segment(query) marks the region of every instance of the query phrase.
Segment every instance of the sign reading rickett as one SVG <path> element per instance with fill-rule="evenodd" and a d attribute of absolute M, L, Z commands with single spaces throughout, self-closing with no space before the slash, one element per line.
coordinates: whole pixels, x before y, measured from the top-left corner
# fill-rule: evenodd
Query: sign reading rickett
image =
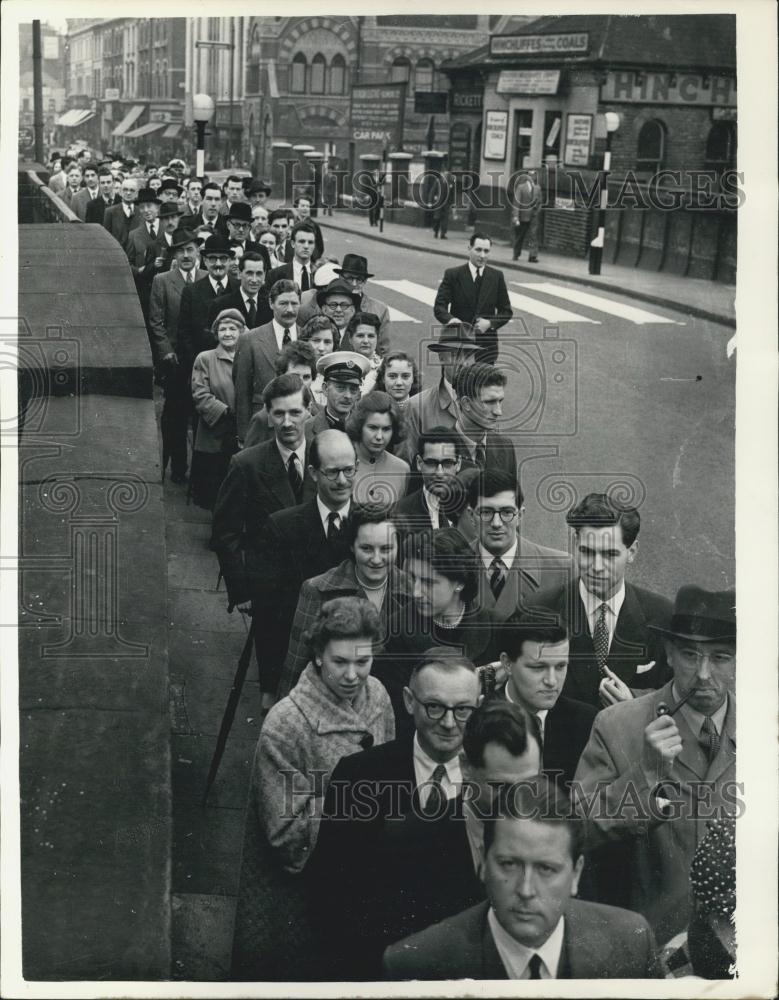
<path fill-rule="evenodd" d="M 351 139 L 360 146 L 360 152 L 381 152 L 385 147 L 398 149 L 402 141 L 406 83 L 358 85 L 352 88 L 350 116 L 351 126 Z"/>
<path fill-rule="evenodd" d="M 610 71 L 601 89 L 601 100 L 605 102 L 632 102 L 664 104 L 709 106 L 714 105 L 735 107 L 737 103 L 736 82 L 734 78 L 725 76 L 703 76 L 698 74 L 646 72 L 638 74 L 632 71 Z"/>
<path fill-rule="evenodd" d="M 562 34 L 518 35 L 495 35 L 490 38 L 490 55 L 564 54 L 586 54 L 588 50 L 588 32 L 583 32 Z"/>

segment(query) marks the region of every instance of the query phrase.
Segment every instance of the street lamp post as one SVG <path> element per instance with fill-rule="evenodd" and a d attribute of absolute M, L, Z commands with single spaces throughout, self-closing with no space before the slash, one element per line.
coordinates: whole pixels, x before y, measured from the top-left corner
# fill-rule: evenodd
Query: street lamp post
<path fill-rule="evenodd" d="M 211 97 L 205 94 L 195 94 L 192 99 L 192 112 L 197 134 L 196 173 L 197 177 L 203 177 L 205 170 L 205 142 L 206 126 L 213 115 L 215 106 Z"/>
<path fill-rule="evenodd" d="M 614 112 L 608 112 L 604 114 L 606 131 L 606 145 L 600 179 L 600 202 L 598 218 L 598 228 L 596 236 L 590 244 L 589 273 L 593 275 L 600 275 L 605 235 L 606 212 L 608 201 L 608 177 L 610 169 L 612 137 L 620 125 L 620 119 L 618 114 Z"/>

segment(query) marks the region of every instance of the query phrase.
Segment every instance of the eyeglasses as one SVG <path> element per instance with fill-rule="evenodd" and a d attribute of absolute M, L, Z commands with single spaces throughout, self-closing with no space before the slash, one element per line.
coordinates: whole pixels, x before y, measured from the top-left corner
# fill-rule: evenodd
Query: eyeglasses
<path fill-rule="evenodd" d="M 333 469 L 320 468 L 318 471 L 328 480 L 332 482 L 335 482 L 341 473 L 347 481 L 352 481 L 356 474 L 356 466 L 351 466 Z"/>
<path fill-rule="evenodd" d="M 323 308 L 334 311 L 343 312 L 347 311 L 349 309 L 354 308 L 353 303 L 334 303 L 329 301 L 324 304 Z"/>
<path fill-rule="evenodd" d="M 454 471 L 459 463 L 459 459 L 447 459 L 439 460 L 427 458 L 423 458 L 421 461 L 423 466 L 430 471 L 434 471 L 441 467 L 444 471 L 449 472 Z"/>
<path fill-rule="evenodd" d="M 476 706 L 466 705 L 449 706 L 434 702 L 422 702 L 409 687 L 409 690 L 413 698 L 423 707 L 428 718 L 432 721 L 440 721 L 445 718 L 446 714 L 451 711 L 454 718 L 457 723 L 466 723 L 476 708 Z"/>
<path fill-rule="evenodd" d="M 476 507 L 475 512 L 482 522 L 487 523 L 491 523 L 497 513 L 502 522 L 506 524 L 511 523 L 519 515 L 519 510 L 515 507 L 504 507 L 500 508 L 484 507 Z"/>
<path fill-rule="evenodd" d="M 691 665 L 695 665 L 697 670 L 705 661 L 716 666 L 728 666 L 735 662 L 735 653 L 722 650 L 713 651 L 696 649 L 675 644 L 676 648 L 682 659 Z"/>

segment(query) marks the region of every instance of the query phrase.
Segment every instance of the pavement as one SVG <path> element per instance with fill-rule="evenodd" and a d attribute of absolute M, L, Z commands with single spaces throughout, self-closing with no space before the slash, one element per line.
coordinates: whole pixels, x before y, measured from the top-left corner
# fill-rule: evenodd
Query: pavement
<path fill-rule="evenodd" d="M 541 251 L 538 264 L 512 261 L 512 248 L 507 242 L 494 241 L 489 262 L 503 269 L 542 278 L 553 278 L 621 294 L 633 299 L 681 311 L 699 318 L 735 327 L 735 287 L 722 283 L 606 263 L 602 265 L 602 274 L 597 276 L 588 274 L 588 260 Z M 383 233 L 369 226 L 367 216 L 337 209 L 333 216 L 318 215 L 317 222 L 324 228 L 330 228 L 405 249 L 410 245 L 434 254 L 450 257 L 464 257 L 461 244 L 468 239 L 469 232 L 450 230 L 446 241 L 434 238 L 431 230 L 393 222 L 385 222 Z"/>

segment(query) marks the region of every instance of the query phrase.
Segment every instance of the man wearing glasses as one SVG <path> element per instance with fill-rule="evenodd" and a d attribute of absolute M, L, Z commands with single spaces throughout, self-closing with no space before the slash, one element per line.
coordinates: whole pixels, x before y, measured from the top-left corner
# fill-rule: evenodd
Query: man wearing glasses
<path fill-rule="evenodd" d="M 343 278 L 338 278 L 322 289 L 317 292 L 316 300 L 323 314 L 334 322 L 338 330 L 339 336 L 339 345 L 344 338 L 348 325 L 360 303 L 360 296 L 354 293 L 350 285 Z"/>
<path fill-rule="evenodd" d="M 259 536 L 256 565 L 263 568 L 253 598 L 256 643 L 263 707 L 269 708 L 275 700 L 301 586 L 303 581 L 331 569 L 348 556 L 344 527 L 350 511 L 352 490 L 358 461 L 351 440 L 340 431 L 326 430 L 312 440 L 308 452 L 308 474 L 316 485 L 316 497 L 301 504 L 276 511 L 269 516 Z"/>
<path fill-rule="evenodd" d="M 543 588 L 553 592 L 566 586 L 572 571 L 572 560 L 566 552 L 543 546 L 519 535 L 520 521 L 524 509 L 522 491 L 514 475 L 505 472 L 489 470 L 471 479 L 468 488 L 468 505 L 478 533 L 474 546 L 480 565 L 479 601 L 482 608 L 488 610 L 498 622 L 503 622 L 518 611 L 527 610 L 535 601 L 535 596 Z"/>
<path fill-rule="evenodd" d="M 462 815 L 460 755 L 465 725 L 480 703 L 478 675 L 474 663 L 450 648 L 433 647 L 419 659 L 403 692 L 405 706 L 414 723 L 414 733 L 347 757 L 337 764 L 328 786 L 316 849 L 309 864 L 311 896 L 323 936 L 321 952 L 332 957 L 332 967 L 323 972 L 324 978 L 375 979 L 381 975 L 381 953 L 391 943 L 484 898 L 472 863 L 468 837 Z"/>
<path fill-rule="evenodd" d="M 462 488 L 457 476 L 461 467 L 461 443 L 457 434 L 444 427 L 435 427 L 420 436 L 415 464 L 423 482 L 419 489 L 400 500 L 395 507 L 400 526 L 404 532 L 416 532 L 447 527 L 457 527 L 458 513 Z"/>
<path fill-rule="evenodd" d="M 316 435 L 327 429 L 333 429 L 345 432 L 345 425 L 354 405 L 360 397 L 362 382 L 370 367 L 370 361 L 362 355 L 349 351 L 336 351 L 320 358 L 317 362 L 317 372 L 323 376 L 323 386 L 326 398 L 326 405 L 311 421 L 311 433 Z"/>

